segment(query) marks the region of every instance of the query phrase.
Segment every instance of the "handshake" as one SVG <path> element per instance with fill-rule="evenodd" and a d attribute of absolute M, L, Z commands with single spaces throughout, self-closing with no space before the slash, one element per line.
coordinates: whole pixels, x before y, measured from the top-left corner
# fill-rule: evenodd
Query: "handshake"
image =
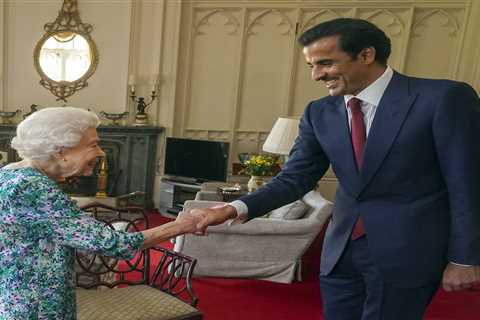
<path fill-rule="evenodd" d="M 220 224 L 228 220 L 237 218 L 237 214 L 236 209 L 232 206 L 225 204 L 226 205 L 217 206 L 209 208 L 193 209 L 187 212 L 184 211 L 180 212 L 175 222 L 180 229 L 181 233 L 193 233 L 199 235 L 206 235 L 207 231 L 206 230 L 208 226 Z"/>

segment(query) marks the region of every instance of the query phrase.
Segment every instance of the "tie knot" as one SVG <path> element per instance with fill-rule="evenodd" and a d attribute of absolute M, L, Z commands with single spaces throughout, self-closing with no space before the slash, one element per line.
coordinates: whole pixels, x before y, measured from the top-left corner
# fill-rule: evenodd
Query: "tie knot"
<path fill-rule="evenodd" d="M 355 97 L 353 97 L 347 102 L 347 106 L 352 112 L 356 112 L 361 111 L 361 100 Z"/>

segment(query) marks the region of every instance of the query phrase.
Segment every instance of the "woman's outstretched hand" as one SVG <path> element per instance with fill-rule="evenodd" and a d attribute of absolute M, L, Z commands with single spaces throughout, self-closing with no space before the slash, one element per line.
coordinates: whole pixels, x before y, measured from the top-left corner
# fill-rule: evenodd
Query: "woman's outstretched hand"
<path fill-rule="evenodd" d="M 184 233 L 194 233 L 200 235 L 205 235 L 208 226 L 220 224 L 230 219 L 233 219 L 237 217 L 236 209 L 232 206 L 228 205 L 223 205 L 217 207 L 198 209 L 193 209 L 187 212 L 183 212 L 178 216 L 176 221 L 182 224 L 189 230 Z"/>

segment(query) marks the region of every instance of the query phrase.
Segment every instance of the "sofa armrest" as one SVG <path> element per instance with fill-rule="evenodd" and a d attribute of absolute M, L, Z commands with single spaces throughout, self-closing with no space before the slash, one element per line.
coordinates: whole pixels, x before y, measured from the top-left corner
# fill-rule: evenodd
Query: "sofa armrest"
<path fill-rule="evenodd" d="M 195 200 L 198 201 L 221 201 L 220 197 L 216 191 L 200 191 L 196 193 Z"/>
<path fill-rule="evenodd" d="M 287 220 L 263 218 L 256 218 L 242 224 L 235 224 L 229 225 L 226 223 L 216 226 L 212 226 L 208 227 L 208 233 L 215 233 L 234 234 L 243 235 L 276 235 L 280 234 L 285 235 L 301 235 L 307 233 L 316 232 L 320 231 L 322 223 L 312 223 L 312 219 Z"/>
<path fill-rule="evenodd" d="M 184 211 L 186 212 L 193 209 L 198 209 L 209 208 L 211 207 L 225 204 L 226 203 L 221 201 L 197 200 L 188 200 L 184 202 L 183 212 Z M 202 192 L 198 192 L 197 195 L 200 193 L 204 193 Z"/>
<path fill-rule="evenodd" d="M 321 208 L 314 208 L 312 213 L 308 217 L 303 219 L 291 220 L 264 218 L 256 218 L 242 224 L 235 224 L 229 225 L 229 221 L 217 226 L 212 226 L 208 227 L 208 233 L 221 233 L 236 234 L 253 235 L 257 234 L 262 235 L 276 235 L 280 233 L 286 235 L 299 235 L 314 232 L 319 232 L 324 223 L 325 223 L 331 214 L 332 204 L 327 201 Z M 190 200 L 185 202 L 184 207 L 184 211 L 188 211 L 195 208 L 206 208 L 224 204 L 224 202 L 212 201 L 204 201 Z"/>

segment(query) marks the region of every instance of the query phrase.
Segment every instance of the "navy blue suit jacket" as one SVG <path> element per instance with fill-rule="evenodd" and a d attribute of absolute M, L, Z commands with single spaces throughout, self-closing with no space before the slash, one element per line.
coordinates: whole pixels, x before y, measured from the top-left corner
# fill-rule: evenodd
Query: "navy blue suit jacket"
<path fill-rule="evenodd" d="M 447 261 L 480 266 L 480 142 L 480 101 L 474 90 L 466 84 L 454 81 L 411 78 L 395 72 L 380 102 L 365 146 L 363 166 L 359 173 L 356 168 L 343 96 L 335 97 L 330 96 L 311 102 L 306 108 L 300 123 L 299 136 L 281 173 L 262 189 L 241 199 L 248 205 L 250 219 L 299 198 L 313 187 L 331 164 L 339 182 L 334 203 L 333 215 L 328 227 L 322 251 L 321 274 L 328 274 L 336 264 L 347 242 L 358 215 L 363 217 L 372 258 L 387 281 L 400 286 L 418 286 L 440 280 Z"/>

